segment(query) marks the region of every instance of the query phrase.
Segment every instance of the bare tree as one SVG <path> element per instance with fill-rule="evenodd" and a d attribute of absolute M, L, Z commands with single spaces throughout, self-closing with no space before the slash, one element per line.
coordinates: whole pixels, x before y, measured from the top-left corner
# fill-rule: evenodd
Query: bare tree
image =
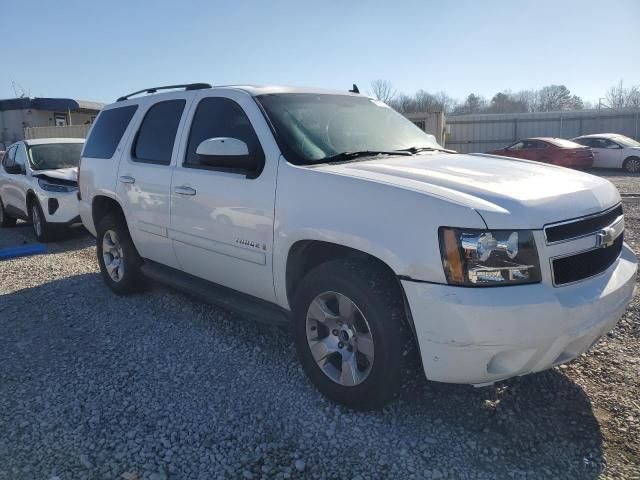
<path fill-rule="evenodd" d="M 397 92 L 393 87 L 390 81 L 381 79 L 378 79 L 371 82 L 371 88 L 374 96 L 377 99 L 388 104 L 392 102 L 393 98 L 396 96 Z"/>
<path fill-rule="evenodd" d="M 621 79 L 618 84 L 611 87 L 610 88 L 605 95 L 605 101 L 608 107 L 616 109 L 618 108 L 622 108 L 626 106 L 626 90 Z"/>
<path fill-rule="evenodd" d="M 628 88 L 625 88 L 621 79 L 618 84 L 611 87 L 607 92 L 605 96 L 605 101 L 608 107 L 616 109 L 628 107 L 640 107 L 640 85 L 636 85 Z"/>

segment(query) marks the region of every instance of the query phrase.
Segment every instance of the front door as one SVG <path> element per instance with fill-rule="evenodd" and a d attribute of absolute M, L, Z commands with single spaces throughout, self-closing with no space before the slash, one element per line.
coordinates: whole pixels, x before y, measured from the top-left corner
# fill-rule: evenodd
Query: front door
<path fill-rule="evenodd" d="M 28 159 L 25 145 L 22 143 L 18 143 L 7 152 L 7 165 L 20 166 L 20 173 L 9 174 L 5 171 L 5 179 L 1 188 L 0 194 L 5 207 L 10 215 L 17 216 L 27 217 L 28 213 L 26 203 L 26 193 L 28 189 L 27 168 Z"/>
<path fill-rule="evenodd" d="M 170 209 L 171 205 L 170 192 L 171 178 L 175 163 L 174 154 L 177 150 L 175 139 L 182 126 L 183 118 L 188 106 L 187 96 L 183 93 L 176 93 L 158 102 L 141 103 L 139 113 L 133 121 L 137 124 L 131 148 L 125 150 L 118 171 L 118 184 L 117 189 L 120 197 L 125 199 L 124 206 L 137 249 L 142 257 L 176 268 L 178 265 L 168 233 L 170 222 Z"/>
<path fill-rule="evenodd" d="M 253 99 L 244 93 L 231 91 L 223 92 L 202 91 L 194 98 L 189 129 L 185 129 L 183 151 L 173 174 L 172 189 L 172 209 L 170 234 L 180 266 L 186 272 L 227 287 L 244 292 L 268 301 L 275 301 L 272 268 L 273 231 L 276 178 L 279 153 L 267 124 Z M 218 137 L 228 137 L 241 140 L 246 143 L 251 153 L 264 159 L 264 167 L 259 174 L 251 175 L 234 168 L 221 169 L 205 165 L 196 153 L 197 146 L 204 140 Z"/>

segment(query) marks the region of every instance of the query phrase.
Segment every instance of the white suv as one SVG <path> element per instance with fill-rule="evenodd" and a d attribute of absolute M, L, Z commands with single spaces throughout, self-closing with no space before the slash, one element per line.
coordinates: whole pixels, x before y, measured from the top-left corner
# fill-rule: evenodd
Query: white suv
<path fill-rule="evenodd" d="M 3 156 L 0 171 L 0 227 L 14 227 L 17 219 L 23 219 L 31 222 L 37 239 L 44 242 L 52 240 L 67 227 L 80 222 L 77 198 L 77 167 L 85 139 L 63 138 L 41 139 L 20 141 L 11 145 Z"/>
<path fill-rule="evenodd" d="M 301 363 L 313 383 L 330 398 L 356 408 L 374 408 L 387 402 L 398 390 L 412 346 L 417 344 L 426 376 L 431 380 L 479 385 L 542 370 L 572 360 L 614 327 L 632 298 L 636 272 L 636 257 L 623 241 L 624 221 L 619 193 L 610 182 L 588 174 L 533 162 L 486 155 L 464 155 L 445 150 L 429 136 L 383 103 L 355 93 L 286 88 L 195 84 L 166 93 L 123 97 L 99 113 L 83 152 L 79 180 L 81 217 L 86 227 L 97 236 L 97 256 L 104 279 L 113 292 L 123 294 L 139 290 L 146 275 L 255 318 L 290 325 Z"/>

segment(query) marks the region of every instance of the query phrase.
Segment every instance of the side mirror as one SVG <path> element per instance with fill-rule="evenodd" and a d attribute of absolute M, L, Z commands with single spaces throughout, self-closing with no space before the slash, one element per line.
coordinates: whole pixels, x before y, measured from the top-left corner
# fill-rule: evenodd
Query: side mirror
<path fill-rule="evenodd" d="M 217 137 L 205 140 L 198 145 L 196 152 L 202 165 L 213 167 L 237 170 L 253 171 L 258 169 L 259 163 L 253 154 L 250 153 L 247 144 L 243 141 L 235 138 L 225 137 Z"/>
<path fill-rule="evenodd" d="M 4 167 L 6 172 L 10 174 L 23 174 L 25 173 L 20 165 L 14 165 Z"/>

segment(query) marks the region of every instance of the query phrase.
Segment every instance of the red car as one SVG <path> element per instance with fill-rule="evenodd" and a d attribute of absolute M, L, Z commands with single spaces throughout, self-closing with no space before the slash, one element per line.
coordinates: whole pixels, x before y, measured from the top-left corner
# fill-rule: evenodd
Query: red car
<path fill-rule="evenodd" d="M 567 167 L 579 169 L 587 169 L 592 167 L 594 159 L 593 154 L 590 148 L 571 141 L 559 138 L 549 137 L 536 137 L 518 141 L 503 149 L 487 152 L 496 155 L 526 159 Z"/>

